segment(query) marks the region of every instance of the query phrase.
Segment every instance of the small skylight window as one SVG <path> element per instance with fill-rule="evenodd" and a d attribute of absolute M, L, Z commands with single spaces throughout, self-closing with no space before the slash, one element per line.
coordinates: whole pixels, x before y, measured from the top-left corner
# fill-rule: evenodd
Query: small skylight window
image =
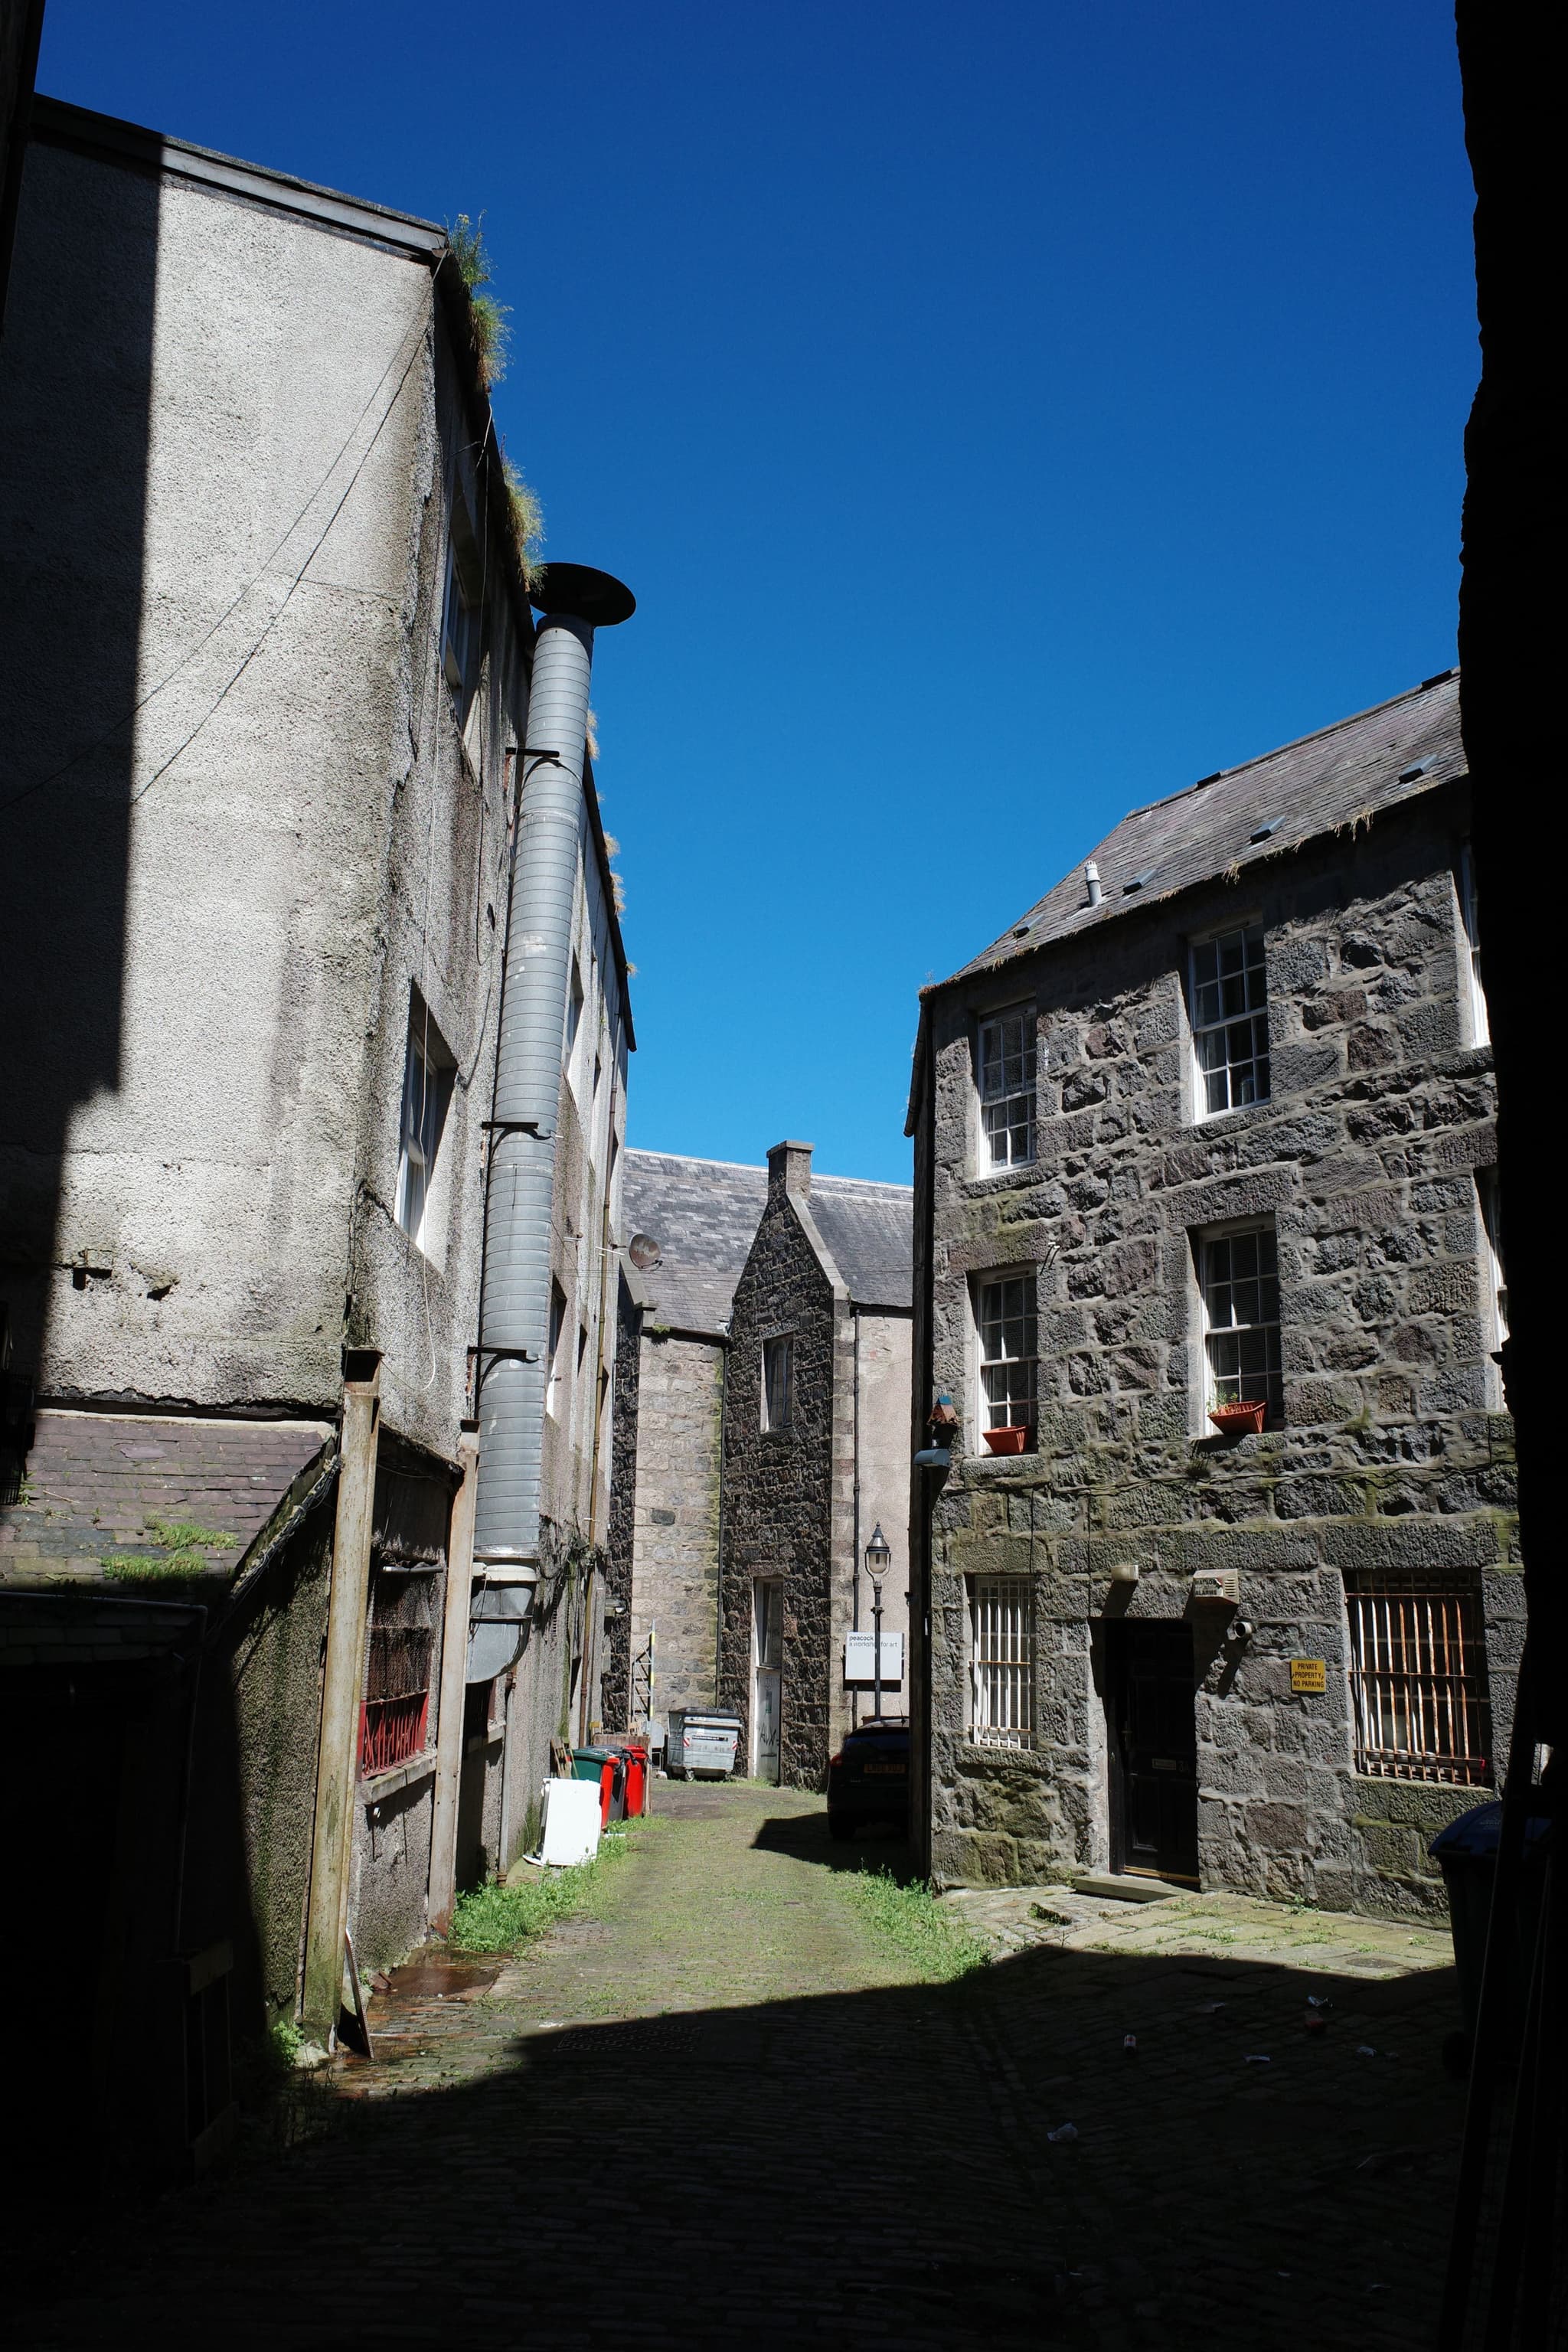
<path fill-rule="evenodd" d="M 1153 877 L 1155 869 L 1148 869 L 1122 885 L 1122 895 L 1131 895 L 1142 889 Z"/>
<path fill-rule="evenodd" d="M 1401 784 L 1411 782 L 1432 772 L 1438 764 L 1438 755 L 1432 755 L 1422 761 L 1407 767 L 1399 772 L 1397 780 Z"/>
<path fill-rule="evenodd" d="M 1276 819 L 1266 822 L 1249 835 L 1249 843 L 1258 844 L 1271 837 L 1279 829 L 1282 820 Z"/>

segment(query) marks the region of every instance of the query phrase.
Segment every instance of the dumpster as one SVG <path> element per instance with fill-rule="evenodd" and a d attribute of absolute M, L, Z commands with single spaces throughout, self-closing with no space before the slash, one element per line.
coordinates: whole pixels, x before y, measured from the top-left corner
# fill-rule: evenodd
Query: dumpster
<path fill-rule="evenodd" d="M 601 1826 L 624 1817 L 625 1808 L 624 1798 L 626 1777 L 624 1759 L 614 1751 L 604 1747 L 585 1747 L 574 1749 L 574 1778 L 580 1780 L 598 1780 L 601 1792 Z"/>
<path fill-rule="evenodd" d="M 689 1776 L 728 1777 L 732 1771 L 742 1727 L 738 1716 L 720 1710 L 670 1709 L 666 1748 L 666 1769 Z"/>
<path fill-rule="evenodd" d="M 1472 1808 L 1441 1831 L 1427 1851 L 1441 1865 L 1449 1908 L 1451 1930 L 1466 2032 L 1473 2037 L 1481 1986 L 1502 1811 L 1500 1801 Z M 1527 1817 L 1522 1874 L 1517 1908 L 1510 1934 L 1510 2009 L 1522 2019 L 1542 1905 L 1549 1819 L 1541 1814 Z"/>

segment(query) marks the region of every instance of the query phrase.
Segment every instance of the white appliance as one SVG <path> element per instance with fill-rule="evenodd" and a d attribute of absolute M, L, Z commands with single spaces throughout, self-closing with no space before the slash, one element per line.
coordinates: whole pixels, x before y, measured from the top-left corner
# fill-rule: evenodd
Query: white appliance
<path fill-rule="evenodd" d="M 544 1864 L 569 1865 L 589 1860 L 596 1853 L 601 1830 L 601 1793 L 599 1781 L 552 1779 L 543 1783 L 542 1797 L 543 1824 L 542 1858 Z"/>

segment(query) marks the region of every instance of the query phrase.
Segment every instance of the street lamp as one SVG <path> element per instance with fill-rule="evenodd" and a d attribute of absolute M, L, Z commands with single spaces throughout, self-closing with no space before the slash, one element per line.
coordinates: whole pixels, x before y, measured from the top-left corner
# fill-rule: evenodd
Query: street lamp
<path fill-rule="evenodd" d="M 879 1523 L 865 1549 L 864 1558 L 867 1571 L 872 1581 L 874 1636 L 874 1719 L 879 1719 L 881 1709 L 881 1647 L 882 1581 L 891 1563 L 892 1553 Z"/>

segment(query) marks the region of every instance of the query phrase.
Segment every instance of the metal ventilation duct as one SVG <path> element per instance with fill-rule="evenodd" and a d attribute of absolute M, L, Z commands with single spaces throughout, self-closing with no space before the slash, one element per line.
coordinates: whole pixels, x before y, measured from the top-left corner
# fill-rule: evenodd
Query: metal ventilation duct
<path fill-rule="evenodd" d="M 473 1615 L 490 1623 L 514 1617 L 519 1638 L 538 1563 L 541 1471 L 551 1274 L 550 1240 L 556 1118 L 562 1071 L 580 832 L 590 674 L 595 628 L 628 618 L 636 604 L 620 582 L 586 567 L 553 564 L 544 571 L 533 601 L 542 608 L 536 640 L 509 915 L 487 1203 L 479 1358 L 479 1456 L 474 1561 L 491 1580 Z M 500 1653 L 493 1632 L 479 1645 L 486 1654 L 482 1680 L 502 1669 L 489 1661 Z"/>

